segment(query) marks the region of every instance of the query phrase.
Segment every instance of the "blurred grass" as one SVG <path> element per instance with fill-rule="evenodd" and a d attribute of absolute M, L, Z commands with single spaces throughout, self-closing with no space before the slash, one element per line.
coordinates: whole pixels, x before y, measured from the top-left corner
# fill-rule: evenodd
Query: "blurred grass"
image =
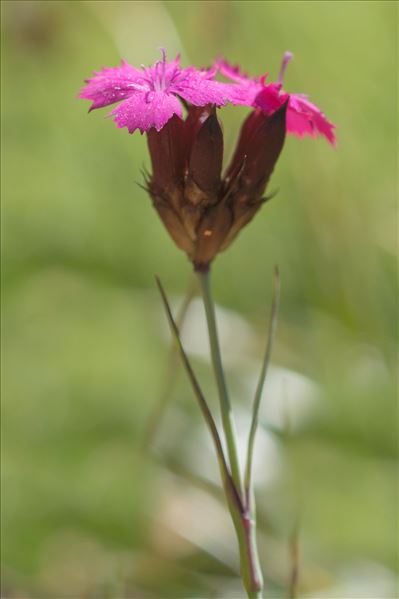
<path fill-rule="evenodd" d="M 3 106 L 2 128 L 3 288 L 3 539 L 4 596 L 137 597 L 218 596 L 231 574 L 209 555 L 192 546 L 193 562 L 156 545 L 164 534 L 149 514 L 163 510 L 165 474 L 139 461 L 135 449 L 161 385 L 166 348 L 160 329 L 163 318 L 152 275 L 159 273 L 171 294 L 184 294 L 190 269 L 185 257 L 174 248 L 143 191 L 137 185 L 142 164 L 148 165 L 145 138 L 118 130 L 99 113 L 87 115 L 87 104 L 75 98 L 84 78 L 103 65 L 115 65 L 122 56 L 136 64 L 153 62 L 159 46 L 167 45 L 170 53 L 181 50 L 185 60 L 203 66 L 222 53 L 255 75 L 268 70 L 276 78 L 283 52 L 289 48 L 296 55 L 286 74 L 286 89 L 307 93 L 338 126 L 338 147 L 335 152 L 322 141 L 288 139 L 270 186 L 280 191 L 214 266 L 215 295 L 220 303 L 239 312 L 262 332 L 273 264 L 278 263 L 282 274 L 282 309 L 274 362 L 305 374 L 321 386 L 324 402 L 301 433 L 293 436 L 283 451 L 285 468 L 274 486 L 260 490 L 259 510 L 268 524 L 264 552 L 267 578 L 271 543 L 278 543 L 283 554 L 292 505 L 299 495 L 303 504 L 303 592 L 317 592 L 340 580 L 340 566 L 364 559 L 392 570 L 396 569 L 396 370 L 397 299 L 396 272 L 397 212 L 397 4 L 388 2 L 2 2 Z M 184 379 L 175 390 L 179 401 L 167 417 L 166 445 L 177 460 L 197 429 L 203 427 Z M 231 152 L 244 110 L 227 109 L 222 113 L 227 149 Z M 268 581 L 270 598 L 283 596 L 285 581 L 281 568 Z M 198 363 L 206 388 L 209 370 Z"/>

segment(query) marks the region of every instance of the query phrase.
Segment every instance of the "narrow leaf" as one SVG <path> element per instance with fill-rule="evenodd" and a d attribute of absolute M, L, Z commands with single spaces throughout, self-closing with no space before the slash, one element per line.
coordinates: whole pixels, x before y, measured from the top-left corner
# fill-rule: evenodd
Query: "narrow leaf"
<path fill-rule="evenodd" d="M 176 342 L 178 350 L 202 412 L 212 437 L 217 454 L 223 482 L 226 489 L 233 498 L 238 507 L 242 508 L 241 502 L 228 468 L 223 448 L 217 428 L 207 402 L 196 377 L 183 346 L 180 336 L 178 328 L 174 320 L 169 303 L 162 285 L 158 277 L 155 278 L 159 289 L 171 330 Z"/>
<path fill-rule="evenodd" d="M 252 418 L 251 426 L 248 441 L 244 486 L 246 495 L 247 507 L 250 500 L 251 492 L 252 462 L 253 460 L 254 442 L 258 423 L 260 405 L 263 388 L 271 355 L 272 347 L 276 329 L 278 312 L 280 297 L 280 278 L 278 268 L 275 266 L 274 277 L 274 282 L 272 306 L 266 348 L 259 379 L 254 398 Z"/>
<path fill-rule="evenodd" d="M 176 345 L 172 340 L 164 376 L 161 388 L 162 390 L 158 399 L 153 408 L 149 418 L 141 441 L 140 446 L 143 451 L 148 451 L 151 447 L 158 432 L 166 409 L 172 397 L 172 391 L 176 381 L 175 371 L 177 367 L 179 358 Z M 197 285 L 196 278 L 191 278 L 186 294 L 177 314 L 176 320 L 176 324 L 179 331 L 183 328 L 188 311 L 197 292 Z"/>

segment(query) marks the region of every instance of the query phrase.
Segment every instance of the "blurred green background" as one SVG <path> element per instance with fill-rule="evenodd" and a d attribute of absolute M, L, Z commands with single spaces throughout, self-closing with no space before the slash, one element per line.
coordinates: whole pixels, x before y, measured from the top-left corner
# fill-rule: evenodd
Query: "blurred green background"
<path fill-rule="evenodd" d="M 307 92 L 337 126 L 338 146 L 335 151 L 323 140 L 288 138 L 270 187 L 280 191 L 214 265 L 214 284 L 223 333 L 226 367 L 241 436 L 245 437 L 271 297 L 271 270 L 277 262 L 282 274 L 282 303 L 278 334 L 264 400 L 263 430 L 258 437 L 257 499 L 260 525 L 259 543 L 268 599 L 285 597 L 290 575 L 290 539 L 299 517 L 300 597 L 397 599 L 396 374 L 397 290 L 396 286 L 397 188 L 397 4 L 393 2 L 2 2 L 3 54 L 2 192 L 3 224 L 3 413 L 2 524 L 3 598 L 115 598 L 241 597 L 234 535 L 218 493 L 213 451 L 190 388 L 180 367 L 175 368 L 169 405 L 149 457 L 137 451 L 151 414 L 164 391 L 170 341 L 153 276 L 159 273 L 176 307 L 183 297 L 191 275 L 189 263 L 169 239 L 139 183 L 143 165 L 149 166 L 145 138 L 119 129 L 99 111 L 87 116 L 88 103 L 75 97 L 91 70 L 116 65 L 122 57 L 135 65 L 153 63 L 163 45 L 172 57 L 179 50 L 184 64 L 207 65 L 223 54 L 252 74 L 268 72 L 276 79 L 283 51 L 290 49 L 295 56 L 284 78 L 287 91 Z M 186 339 L 196 369 L 217 413 L 201 312 L 196 305 L 186 321 Z M 231 153 L 245 110 L 228 108 L 222 112 L 227 154 Z"/>

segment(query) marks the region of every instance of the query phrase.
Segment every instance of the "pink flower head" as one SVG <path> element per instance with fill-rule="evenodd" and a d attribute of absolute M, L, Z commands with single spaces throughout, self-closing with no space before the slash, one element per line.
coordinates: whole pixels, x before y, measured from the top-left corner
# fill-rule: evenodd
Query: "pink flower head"
<path fill-rule="evenodd" d="M 142 133 L 154 128 L 159 132 L 175 113 L 182 119 L 182 107 L 180 98 L 195 106 L 203 106 L 209 104 L 220 106 L 229 102 L 238 103 L 234 85 L 213 81 L 216 69 L 198 71 L 193 67 L 181 69 L 178 56 L 171 62 L 167 62 L 166 53 L 162 49 L 162 60 L 147 68 L 142 66 L 140 71 L 123 60 L 118 68 L 105 68 L 95 73 L 93 78 L 86 80 L 86 84 L 79 94 L 80 98 L 92 100 L 91 110 L 99 108 L 118 102 L 122 102 L 108 114 L 113 117 L 119 128 L 127 127 L 130 134 L 138 128 Z"/>
<path fill-rule="evenodd" d="M 282 87 L 282 81 L 287 66 L 293 55 L 287 51 L 284 55 L 277 83 L 266 84 L 266 75 L 260 78 L 251 78 L 242 73 L 239 68 L 231 65 L 225 61 L 217 61 L 215 66 L 222 75 L 238 84 L 241 89 L 235 92 L 236 102 L 260 108 L 269 115 L 279 108 L 288 100 L 287 117 L 287 131 L 300 137 L 307 135 L 314 137 L 323 136 L 333 145 L 337 144 L 334 132 L 335 127 L 320 110 L 317 106 L 311 103 L 304 94 L 287 94 Z"/>

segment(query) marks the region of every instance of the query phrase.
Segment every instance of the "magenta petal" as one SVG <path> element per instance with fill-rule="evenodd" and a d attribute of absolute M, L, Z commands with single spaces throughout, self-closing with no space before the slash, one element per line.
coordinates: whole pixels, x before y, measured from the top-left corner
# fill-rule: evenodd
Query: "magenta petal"
<path fill-rule="evenodd" d="M 255 106 L 261 108 L 263 112 L 269 115 L 282 106 L 288 98 L 288 94 L 280 93 L 281 89 L 281 85 L 277 83 L 270 83 L 270 84 L 263 86 L 260 92 L 256 97 L 254 102 Z"/>
<path fill-rule="evenodd" d="M 148 92 L 139 92 L 124 101 L 117 107 L 112 110 L 109 116 L 114 116 L 114 120 L 117 124 L 119 128 L 126 127 L 131 134 L 138 128 L 142 133 L 154 127 L 159 132 L 169 119 L 175 114 L 182 118 L 182 108 L 178 99 L 170 93 L 150 91 Z"/>
<path fill-rule="evenodd" d="M 293 110 L 289 107 L 287 114 L 287 128 L 288 132 L 296 135 L 300 137 L 307 135 L 314 137 L 316 137 L 317 133 L 315 129 L 311 120 L 308 116 L 302 113 Z"/>
<path fill-rule="evenodd" d="M 257 96 L 263 90 L 263 84 L 258 78 L 250 78 L 247 74 L 243 73 L 238 65 L 233 65 L 222 59 L 216 61 L 214 66 L 221 75 L 228 79 L 235 82 L 235 85 L 231 85 L 231 95 L 232 99 L 230 101 L 234 104 L 238 104 L 252 106 Z"/>
<path fill-rule="evenodd" d="M 334 146 L 336 143 L 336 138 L 334 132 L 335 126 L 326 117 L 317 106 L 308 101 L 307 98 L 299 94 L 290 95 L 289 107 L 287 117 L 287 127 L 288 131 L 299 136 L 308 135 L 315 137 L 319 135 L 323 136 Z"/>
<path fill-rule="evenodd" d="M 231 85 L 218 82 L 209 78 L 209 74 L 204 71 L 198 71 L 193 68 L 188 68 L 182 70 L 177 78 L 171 82 L 169 90 L 173 93 L 178 95 L 183 98 L 188 102 L 196 106 L 203 106 L 207 104 L 214 104 L 218 106 L 226 104 L 229 100 L 229 96 L 232 95 Z"/>
<path fill-rule="evenodd" d="M 223 59 L 219 59 L 214 63 L 214 68 L 224 77 L 242 85 L 252 86 L 257 88 L 258 92 L 262 89 L 264 80 L 267 78 L 267 73 L 263 76 L 259 78 L 257 77 L 251 77 L 241 70 L 240 65 L 232 65 L 227 61 Z"/>
<path fill-rule="evenodd" d="M 289 96 L 289 101 L 286 120 L 287 124 L 287 131 L 300 137 L 308 135 L 312 137 L 323 136 L 334 146 L 336 142 L 334 131 L 335 126 L 330 122 L 327 119 L 317 106 L 308 101 L 306 97 L 300 94 L 289 94 L 282 92 L 280 84 L 271 84 L 264 87 L 260 94 L 256 97 L 255 104 L 268 114 L 270 114 L 279 108 L 286 100 Z"/>
<path fill-rule="evenodd" d="M 138 90 L 143 88 L 143 74 L 140 70 L 136 69 L 122 60 L 120 67 L 110 68 L 105 68 L 98 72 L 94 72 L 94 77 L 87 80 L 86 84 L 80 92 L 79 97 L 83 99 L 88 99 L 94 101 L 89 110 L 100 108 L 125 99 L 129 97 Z"/>
<path fill-rule="evenodd" d="M 232 65 L 226 60 L 219 58 L 215 63 L 215 68 L 225 77 L 234 81 L 238 83 L 247 83 L 256 81 L 255 79 L 251 79 L 246 73 L 243 73 L 239 65 Z"/>
<path fill-rule="evenodd" d="M 254 106 L 255 101 L 257 97 L 262 86 L 261 84 L 245 85 L 235 84 L 231 84 L 229 92 L 229 102 L 235 105 Z"/>

